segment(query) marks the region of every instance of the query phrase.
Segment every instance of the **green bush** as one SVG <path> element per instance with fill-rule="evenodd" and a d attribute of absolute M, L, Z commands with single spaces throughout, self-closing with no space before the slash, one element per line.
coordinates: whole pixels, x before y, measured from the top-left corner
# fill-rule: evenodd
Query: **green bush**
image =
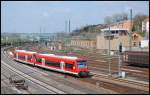
<path fill-rule="evenodd" d="M 143 38 L 145 36 L 145 32 L 138 32 Z"/>

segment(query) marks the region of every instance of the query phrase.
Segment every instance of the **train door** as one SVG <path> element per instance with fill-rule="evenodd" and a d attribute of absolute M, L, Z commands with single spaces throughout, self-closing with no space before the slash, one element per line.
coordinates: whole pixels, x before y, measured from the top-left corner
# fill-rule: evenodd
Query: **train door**
<path fill-rule="evenodd" d="M 25 55 L 25 61 L 27 62 L 28 57 L 29 56 Z"/>
<path fill-rule="evenodd" d="M 18 60 L 18 53 L 16 53 L 16 57 Z"/>
<path fill-rule="evenodd" d="M 31 61 L 34 65 L 35 67 L 35 62 L 37 61 L 35 53 L 34 55 L 33 53 Z"/>
<path fill-rule="evenodd" d="M 61 70 L 64 70 L 64 66 L 65 64 L 62 60 L 60 63 Z"/>
<path fill-rule="evenodd" d="M 46 59 L 42 58 L 42 65 L 45 66 L 45 60 Z"/>

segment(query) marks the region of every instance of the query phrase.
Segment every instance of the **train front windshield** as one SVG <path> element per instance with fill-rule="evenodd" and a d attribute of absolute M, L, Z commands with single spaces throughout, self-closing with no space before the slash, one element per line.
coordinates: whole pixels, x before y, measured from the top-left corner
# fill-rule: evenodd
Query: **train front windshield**
<path fill-rule="evenodd" d="M 85 61 L 79 61 L 78 63 L 77 61 L 78 68 L 87 68 L 87 62 Z"/>

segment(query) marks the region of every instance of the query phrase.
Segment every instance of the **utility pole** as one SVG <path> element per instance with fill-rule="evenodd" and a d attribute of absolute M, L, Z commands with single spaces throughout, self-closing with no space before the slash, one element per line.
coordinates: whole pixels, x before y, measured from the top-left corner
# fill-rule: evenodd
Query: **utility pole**
<path fill-rule="evenodd" d="M 130 9 L 130 26 L 129 39 L 129 49 L 131 52 L 132 48 L 132 9 Z"/>
<path fill-rule="evenodd" d="M 119 57 L 118 70 L 118 75 L 120 78 L 121 74 L 121 69 L 122 57 L 121 59 L 122 55 L 122 43 L 120 43 L 119 46 Z"/>
<path fill-rule="evenodd" d="M 69 21 L 69 34 L 70 32 L 70 19 Z"/>
<path fill-rule="evenodd" d="M 67 21 L 65 21 L 65 32 L 67 32 Z"/>
<path fill-rule="evenodd" d="M 41 43 L 41 27 L 40 25 L 40 29 L 39 38 L 39 43 Z"/>
<path fill-rule="evenodd" d="M 109 52 L 109 58 L 108 56 L 109 60 L 109 75 L 111 75 L 111 71 L 110 68 L 111 70 L 110 65 L 110 37 L 111 39 L 110 32 L 110 25 L 109 27 L 109 38 L 108 36 L 109 40 L 109 49 L 108 54 Z"/>

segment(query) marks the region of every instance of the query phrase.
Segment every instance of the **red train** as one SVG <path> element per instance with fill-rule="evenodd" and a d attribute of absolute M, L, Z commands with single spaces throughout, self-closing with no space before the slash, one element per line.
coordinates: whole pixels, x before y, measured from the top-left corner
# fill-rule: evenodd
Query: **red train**
<path fill-rule="evenodd" d="M 87 60 L 81 58 L 66 56 L 62 56 L 51 54 L 42 54 L 34 52 L 23 50 L 15 50 L 14 53 L 14 59 L 17 61 L 25 63 L 30 64 L 41 67 L 56 71 L 64 73 L 67 73 L 79 76 L 80 77 L 87 76 L 89 75 L 89 71 L 87 67 Z"/>

